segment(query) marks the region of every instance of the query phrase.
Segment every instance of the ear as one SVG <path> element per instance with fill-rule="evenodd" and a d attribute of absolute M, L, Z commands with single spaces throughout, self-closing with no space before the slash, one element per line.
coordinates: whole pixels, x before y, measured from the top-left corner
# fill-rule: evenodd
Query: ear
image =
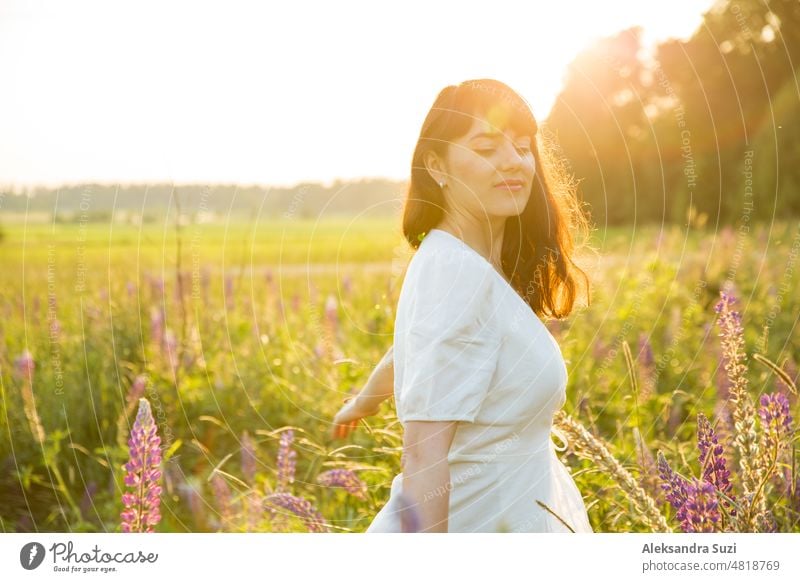
<path fill-rule="evenodd" d="M 444 168 L 443 161 L 437 153 L 433 151 L 428 151 L 425 155 L 423 161 L 429 174 L 437 183 L 446 179 L 447 174 Z"/>

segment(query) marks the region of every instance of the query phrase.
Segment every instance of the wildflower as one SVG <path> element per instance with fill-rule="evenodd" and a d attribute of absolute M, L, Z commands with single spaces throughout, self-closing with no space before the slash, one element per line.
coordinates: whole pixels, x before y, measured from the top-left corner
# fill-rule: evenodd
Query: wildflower
<path fill-rule="evenodd" d="M 338 321 L 338 304 L 335 296 L 331 295 L 327 296 L 324 309 L 325 314 L 325 318 L 328 323 L 335 329 Z"/>
<path fill-rule="evenodd" d="M 678 511 L 677 516 L 684 532 L 708 533 L 716 531 L 720 517 L 715 489 L 712 484 L 695 478 L 686 488 L 686 500 Z"/>
<path fill-rule="evenodd" d="M 130 451 L 129 461 L 123 466 L 127 472 L 123 483 L 133 491 L 123 493 L 122 500 L 126 508 L 121 514 L 123 532 L 154 532 L 153 528 L 161 519 L 159 508 L 162 488 L 159 484 L 161 479 L 161 461 L 160 438 L 157 434 L 157 429 L 148 399 L 140 398 L 137 416 L 128 443 Z"/>
<path fill-rule="evenodd" d="M 658 451 L 657 458 L 658 472 L 662 482 L 662 488 L 666 494 L 667 501 L 676 509 L 680 510 L 686 502 L 687 496 L 687 485 L 685 481 L 671 469 L 662 452 Z"/>
<path fill-rule="evenodd" d="M 221 515 L 221 526 L 226 523 L 230 523 L 232 519 L 231 505 L 231 491 L 229 485 L 221 475 L 215 472 L 211 479 L 211 488 Z"/>
<path fill-rule="evenodd" d="M 779 448 L 781 444 L 781 438 L 788 435 L 792 432 L 792 417 L 790 413 L 790 406 L 789 401 L 785 394 L 779 392 L 768 394 L 763 394 L 760 399 L 759 415 L 766 435 L 767 443 L 770 449 L 775 448 Z"/>
<path fill-rule="evenodd" d="M 735 443 L 738 449 L 744 494 L 755 494 L 763 475 L 763 471 L 755 419 L 755 407 L 747 391 L 746 364 L 745 366 L 746 355 L 740 314 L 730 306 L 737 300 L 731 295 L 721 291 L 721 299 L 715 306 L 715 310 L 719 315 L 720 336 L 725 360 L 725 367 L 730 383 L 730 401 L 733 406 L 733 416 L 735 432 Z M 764 498 L 759 497 L 757 513 L 762 513 L 765 509 Z"/>
<path fill-rule="evenodd" d="M 323 517 L 310 501 L 304 498 L 300 497 L 284 492 L 275 492 L 265 497 L 264 502 L 270 512 L 274 515 L 275 511 L 274 507 L 285 509 L 302 519 L 307 529 L 311 532 L 320 533 L 328 530 Z"/>
<path fill-rule="evenodd" d="M 697 433 L 700 463 L 703 468 L 703 479 L 712 484 L 723 493 L 730 492 L 731 484 L 729 480 L 730 472 L 727 468 L 725 459 L 723 455 L 724 450 L 705 415 L 701 413 L 698 416 L 698 426 Z"/>
<path fill-rule="evenodd" d="M 653 498 L 640 487 L 633 476 L 616 460 L 602 441 L 593 435 L 583 426 L 562 410 L 558 410 L 555 417 L 558 427 L 571 442 L 575 444 L 576 453 L 596 463 L 613 477 L 635 505 L 641 520 L 655 531 L 668 532 L 672 530 L 660 513 Z"/>
<path fill-rule="evenodd" d="M 32 382 L 35 365 L 34 359 L 30 351 L 26 349 L 21 355 L 14 360 L 14 369 L 17 377 Z"/>
<path fill-rule="evenodd" d="M 346 469 L 333 469 L 324 472 L 319 475 L 317 479 L 320 484 L 330 487 L 339 487 L 343 488 L 349 493 L 360 499 L 366 499 L 366 485 L 353 471 Z"/>
<path fill-rule="evenodd" d="M 289 484 L 293 483 L 296 463 L 296 452 L 290 448 L 294 438 L 294 432 L 291 428 L 281 434 L 277 459 L 278 479 L 277 491 L 284 491 Z"/>

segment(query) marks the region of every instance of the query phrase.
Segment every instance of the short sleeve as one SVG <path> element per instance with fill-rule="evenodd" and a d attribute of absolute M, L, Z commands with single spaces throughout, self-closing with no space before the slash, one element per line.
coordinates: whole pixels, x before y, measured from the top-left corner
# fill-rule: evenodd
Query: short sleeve
<path fill-rule="evenodd" d="M 401 293 L 395 325 L 395 374 L 398 417 L 401 422 L 412 420 L 443 421 L 447 420 L 473 422 L 489 390 L 496 367 L 499 354 L 500 335 L 491 319 L 491 285 L 495 276 L 490 265 L 473 254 L 452 248 L 429 249 L 427 254 L 413 257 Z"/>

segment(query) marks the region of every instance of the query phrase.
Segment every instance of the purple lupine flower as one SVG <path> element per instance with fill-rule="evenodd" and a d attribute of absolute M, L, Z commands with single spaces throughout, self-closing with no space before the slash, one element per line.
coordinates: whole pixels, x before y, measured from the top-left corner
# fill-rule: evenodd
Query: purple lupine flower
<path fill-rule="evenodd" d="M 642 365 L 647 369 L 650 369 L 654 364 L 655 359 L 654 358 L 653 350 L 648 337 L 646 333 L 642 332 L 639 336 L 638 341 L 638 352 L 640 355 Z"/>
<path fill-rule="evenodd" d="M 792 417 L 790 413 L 790 404 L 786 395 L 780 392 L 761 395 L 760 402 L 759 414 L 767 438 L 767 442 L 770 447 L 775 447 L 780 445 L 780 441 L 784 436 L 789 435 L 792 431 Z"/>
<path fill-rule="evenodd" d="M 718 437 L 715 433 L 707 417 L 700 412 L 697 417 L 698 423 L 697 434 L 699 453 L 699 461 L 703 471 L 703 480 L 714 485 L 720 492 L 735 500 L 735 496 L 731 493 L 730 472 L 727 467 L 727 461 L 724 455 L 724 448 L 718 441 Z M 723 500 L 723 504 L 728 510 L 730 515 L 736 515 L 736 510 L 728 500 Z"/>
<path fill-rule="evenodd" d="M 716 531 L 720 516 L 715 487 L 710 483 L 694 478 L 686 488 L 686 500 L 677 513 L 683 532 L 707 533 Z"/>
<path fill-rule="evenodd" d="M 32 383 L 35 366 L 35 361 L 30 351 L 26 349 L 21 355 L 14 360 L 14 367 L 15 373 L 18 378 L 27 380 L 28 382 Z"/>
<path fill-rule="evenodd" d="M 366 492 L 367 486 L 353 471 L 346 469 L 332 469 L 319 474 L 317 479 L 319 484 L 329 487 L 341 487 L 354 496 L 360 499 L 366 499 Z"/>
<path fill-rule="evenodd" d="M 295 292 L 292 296 L 291 301 L 291 308 L 294 313 L 298 312 L 300 308 L 301 302 L 301 300 L 299 294 Z"/>
<path fill-rule="evenodd" d="M 164 324 L 164 315 L 163 310 L 155 306 L 151 306 L 151 319 L 150 323 L 151 333 L 151 338 L 153 342 L 160 344 L 163 342 Z"/>
<path fill-rule="evenodd" d="M 216 503 L 221 515 L 221 527 L 226 523 L 230 523 L 232 516 L 231 490 L 227 482 L 220 474 L 215 472 L 211 479 L 211 487 Z"/>
<path fill-rule="evenodd" d="M 699 459 L 700 463 L 703 468 L 703 479 L 712 484 L 723 493 L 727 493 L 731 490 L 730 471 L 727 469 L 723 446 L 718 443 L 718 439 L 705 414 L 699 413 L 697 418 L 698 424 L 697 432 L 698 446 L 700 454 Z"/>
<path fill-rule="evenodd" d="M 206 266 L 204 266 L 200 274 L 200 280 L 203 298 L 203 304 L 208 305 L 208 301 L 211 278 L 211 274 L 210 269 Z"/>
<path fill-rule="evenodd" d="M 343 290 L 343 294 L 347 296 L 351 293 L 352 289 L 352 277 L 350 274 L 346 274 L 343 278 L 342 284 Z"/>
<path fill-rule="evenodd" d="M 278 478 L 277 491 L 285 491 L 289 484 L 293 483 L 296 463 L 296 453 L 291 447 L 294 437 L 294 433 L 293 429 L 289 429 L 281 434 L 277 459 Z"/>
<path fill-rule="evenodd" d="M 136 285 L 131 281 L 127 281 L 126 284 L 126 289 L 129 296 L 129 298 L 131 298 L 135 295 L 136 289 Z"/>
<path fill-rule="evenodd" d="M 666 493 L 666 498 L 675 509 L 679 509 L 685 504 L 687 497 L 687 483 L 678 475 L 672 470 L 662 452 L 658 450 L 657 457 L 657 461 L 659 477 L 662 481 L 661 488 Z"/>
<path fill-rule="evenodd" d="M 247 431 L 244 431 L 241 438 L 242 442 L 241 457 L 241 465 L 242 473 L 248 483 L 253 483 L 255 479 L 257 464 L 255 452 L 255 445 L 251 437 Z"/>
<path fill-rule="evenodd" d="M 161 461 L 160 438 L 157 434 L 157 427 L 152 414 L 149 401 L 141 397 L 137 415 L 128 444 L 130 451 L 129 461 L 123 466 L 127 472 L 123 483 L 133 491 L 123 493 L 122 500 L 126 508 L 121 514 L 123 532 L 154 532 L 153 528 L 161 519 L 159 507 L 162 488 L 160 482 L 162 474 L 160 468 Z"/>
<path fill-rule="evenodd" d="M 305 498 L 300 497 L 284 492 L 277 492 L 266 496 L 264 499 L 264 503 L 268 510 L 273 516 L 276 512 L 275 507 L 287 510 L 302 519 L 307 529 L 311 532 L 320 533 L 328 531 L 328 528 L 323 517 L 313 504 Z"/>

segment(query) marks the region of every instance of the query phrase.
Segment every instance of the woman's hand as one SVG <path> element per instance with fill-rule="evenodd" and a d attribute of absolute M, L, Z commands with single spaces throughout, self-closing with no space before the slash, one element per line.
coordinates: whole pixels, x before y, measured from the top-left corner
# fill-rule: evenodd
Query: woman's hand
<path fill-rule="evenodd" d="M 355 396 L 346 398 L 344 404 L 334 417 L 331 435 L 334 438 L 345 438 L 350 432 L 356 428 L 359 420 L 367 416 L 376 414 L 379 410 L 379 404 L 371 408 L 361 402 L 365 399 Z"/>

